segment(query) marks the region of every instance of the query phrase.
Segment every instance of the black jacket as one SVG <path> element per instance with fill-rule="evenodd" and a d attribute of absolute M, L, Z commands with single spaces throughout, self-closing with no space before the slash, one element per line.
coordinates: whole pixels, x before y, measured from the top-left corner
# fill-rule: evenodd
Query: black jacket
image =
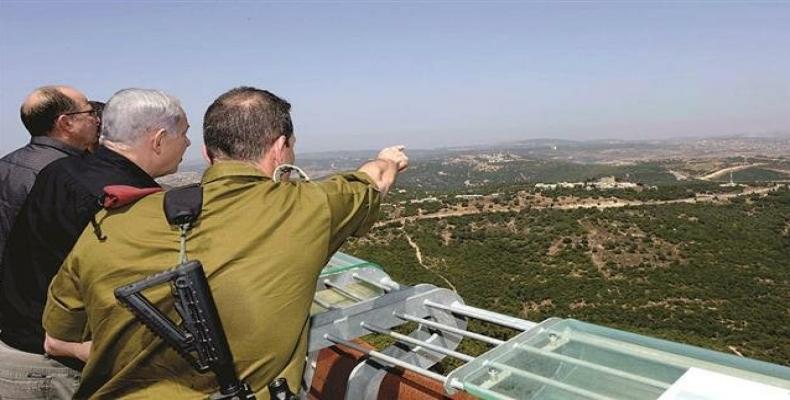
<path fill-rule="evenodd" d="M 32 138 L 29 144 L 10 153 L 0 159 L 0 255 L 2 253 L 15 219 L 34 183 L 37 175 L 45 166 L 58 159 L 71 155 L 80 155 L 80 150 L 69 146 L 62 142 L 45 136 L 37 136 Z"/>
<path fill-rule="evenodd" d="M 4 254 L 0 295 L 0 311 L 3 317 L 0 339 L 8 345 L 23 351 L 34 353 L 43 353 L 44 332 L 41 325 L 41 320 L 49 283 L 85 228 L 100 209 L 104 186 L 110 185 L 127 185 L 142 188 L 160 187 L 146 172 L 124 157 L 102 146 L 95 154 L 67 158 L 53 162 L 41 171 L 14 225 Z"/>

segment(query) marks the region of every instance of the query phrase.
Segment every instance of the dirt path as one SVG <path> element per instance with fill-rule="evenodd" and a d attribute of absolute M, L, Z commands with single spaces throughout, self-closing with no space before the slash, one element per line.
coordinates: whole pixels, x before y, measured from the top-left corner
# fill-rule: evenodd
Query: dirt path
<path fill-rule="evenodd" d="M 721 201 L 721 200 L 756 194 L 768 193 L 784 186 L 783 183 L 768 187 L 750 188 L 738 193 L 721 193 L 709 196 L 699 196 L 687 198 L 668 200 L 650 200 L 646 201 L 636 200 L 607 199 L 597 202 L 564 204 L 551 207 L 531 205 L 530 209 L 560 209 L 564 210 L 586 208 L 615 208 L 639 206 L 649 206 L 686 203 L 690 204 Z M 482 211 L 476 208 L 470 208 L 462 210 L 442 210 L 435 213 L 403 217 L 378 222 L 374 226 L 379 227 L 398 223 L 402 225 L 409 222 L 426 219 L 440 219 L 450 217 L 490 213 L 511 212 L 517 212 L 527 208 L 523 206 L 515 207 L 507 207 L 501 206 L 497 208 Z"/>
<path fill-rule="evenodd" d="M 680 172 L 672 170 L 668 170 L 668 172 L 674 176 L 677 181 L 682 181 L 687 180 L 690 178 L 688 176 Z"/>
<path fill-rule="evenodd" d="M 423 261 L 422 253 L 420 248 L 418 245 L 405 230 L 406 229 L 401 228 L 401 229 L 409 244 L 415 251 L 415 254 L 418 262 L 423 268 L 432 273 L 440 278 L 455 292 L 457 292 L 456 288 L 446 277 L 427 266 Z"/>
<path fill-rule="evenodd" d="M 704 180 L 709 180 L 717 178 L 727 173 L 731 172 L 735 172 L 755 167 L 766 165 L 766 163 L 753 163 L 755 164 L 743 165 L 735 166 L 722 169 L 706 175 L 699 178 L 699 179 Z"/>

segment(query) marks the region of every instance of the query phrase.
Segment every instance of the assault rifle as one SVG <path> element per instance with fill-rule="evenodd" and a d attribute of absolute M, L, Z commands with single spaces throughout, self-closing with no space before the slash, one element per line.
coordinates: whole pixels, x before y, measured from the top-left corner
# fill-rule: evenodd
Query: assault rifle
<path fill-rule="evenodd" d="M 219 387 L 219 392 L 210 396 L 210 400 L 250 400 L 255 399 L 254 393 L 248 384 L 239 380 L 235 370 L 234 362 L 216 306 L 205 276 L 202 265 L 199 261 L 193 260 L 128 285 L 117 288 L 114 293 L 117 299 L 134 314 L 136 318 L 174 349 L 200 373 L 211 371 L 215 374 Z M 177 325 L 156 307 L 141 293 L 145 290 L 165 283 L 169 283 L 175 298 L 175 308 L 181 318 L 181 324 Z"/>

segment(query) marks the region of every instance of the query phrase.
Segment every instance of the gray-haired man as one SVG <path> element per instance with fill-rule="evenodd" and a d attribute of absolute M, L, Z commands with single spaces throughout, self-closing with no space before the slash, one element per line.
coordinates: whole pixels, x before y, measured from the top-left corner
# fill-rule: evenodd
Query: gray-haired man
<path fill-rule="evenodd" d="M 4 319 L 0 340 L 0 392 L 4 395 L 23 389 L 41 398 L 61 397 L 70 398 L 76 388 L 77 372 L 44 355 L 44 332 L 41 326 L 41 319 L 49 283 L 81 233 L 101 207 L 100 203 L 106 185 L 125 185 L 145 189 L 155 189 L 159 187 L 153 178 L 176 171 L 184 152 L 190 143 L 186 135 L 189 125 L 178 100 L 160 90 L 128 89 L 116 93 L 107 103 L 103 113 L 102 128 L 102 145 L 94 154 L 57 160 L 41 171 L 13 227 L 5 252 L 0 306 Z"/>

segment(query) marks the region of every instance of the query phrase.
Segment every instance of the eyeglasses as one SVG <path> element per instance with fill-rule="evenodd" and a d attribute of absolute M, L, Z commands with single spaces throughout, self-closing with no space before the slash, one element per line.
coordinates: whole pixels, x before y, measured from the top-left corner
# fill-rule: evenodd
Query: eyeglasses
<path fill-rule="evenodd" d="M 92 109 L 85 111 L 80 111 L 74 112 L 64 113 L 61 115 L 74 115 L 88 113 L 95 117 L 97 116 L 97 112 L 96 110 L 92 108 Z"/>

